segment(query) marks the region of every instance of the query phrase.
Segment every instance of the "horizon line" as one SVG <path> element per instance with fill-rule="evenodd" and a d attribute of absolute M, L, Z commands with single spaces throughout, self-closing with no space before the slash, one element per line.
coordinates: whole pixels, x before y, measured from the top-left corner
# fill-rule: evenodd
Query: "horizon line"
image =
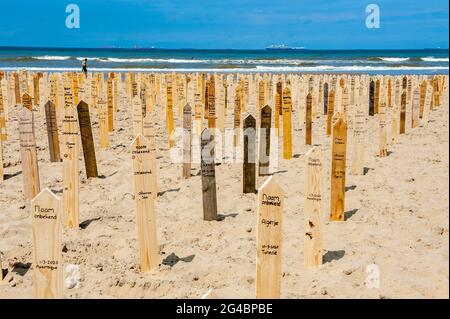
<path fill-rule="evenodd" d="M 229 48 L 180 48 L 146 47 L 58 47 L 36 46 L 14 46 L 8 45 L 6 46 L 0 45 L 0 49 L 50 49 L 59 50 L 57 49 L 67 50 L 71 49 L 72 50 L 76 49 L 81 50 L 137 50 L 135 51 L 144 50 L 187 50 L 210 51 L 224 51 L 228 50 L 239 51 L 280 51 L 284 52 L 305 51 L 407 51 L 430 50 L 437 50 L 448 51 L 450 48 L 443 48 L 439 47 L 435 48 L 394 48 L 396 49 L 389 48 L 385 49 L 381 48 L 369 49 L 371 48 L 345 49 L 325 49 L 303 48 L 274 49 L 260 48 L 249 48 L 245 49 Z"/>

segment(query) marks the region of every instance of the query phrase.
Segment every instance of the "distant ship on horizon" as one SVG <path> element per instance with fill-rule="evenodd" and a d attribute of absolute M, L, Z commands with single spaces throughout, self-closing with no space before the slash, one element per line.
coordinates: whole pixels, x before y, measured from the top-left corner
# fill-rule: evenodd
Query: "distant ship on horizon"
<path fill-rule="evenodd" d="M 281 44 L 275 45 L 273 44 L 268 46 L 264 49 L 269 50 L 306 50 L 306 48 L 304 47 L 291 47 L 284 45 L 286 44 Z"/>

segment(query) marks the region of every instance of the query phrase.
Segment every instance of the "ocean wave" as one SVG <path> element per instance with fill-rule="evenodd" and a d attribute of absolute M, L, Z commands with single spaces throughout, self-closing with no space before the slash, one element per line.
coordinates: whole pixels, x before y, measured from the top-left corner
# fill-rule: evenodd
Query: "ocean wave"
<path fill-rule="evenodd" d="M 402 57 L 380 57 L 378 58 L 380 61 L 391 62 L 402 62 L 410 60 L 410 58 L 408 57 L 400 58 Z"/>
<path fill-rule="evenodd" d="M 68 60 L 72 58 L 69 56 L 51 56 L 45 55 L 47 56 L 34 56 L 30 58 L 37 60 L 59 61 L 64 60 Z"/>
<path fill-rule="evenodd" d="M 449 70 L 449 66 L 359 66 L 355 65 L 351 66 L 333 66 L 329 65 L 313 66 L 270 66 L 258 65 L 253 68 L 243 68 L 239 67 L 231 68 L 153 68 L 113 68 L 109 67 L 103 68 L 89 68 L 89 71 L 94 72 L 215 72 L 219 73 L 230 72 L 267 72 L 271 73 L 282 72 L 357 72 L 400 71 L 430 71 Z M 79 72 L 81 68 L 67 67 L 26 67 L 27 70 L 34 71 L 40 71 L 44 72 L 48 71 L 59 72 Z M 24 66 L 18 66 L 16 67 L 6 67 L 1 69 L 5 71 L 15 71 L 24 69 Z"/>
<path fill-rule="evenodd" d="M 420 59 L 422 59 L 422 61 L 429 62 L 449 62 L 449 58 L 448 57 L 446 58 L 442 58 L 428 57 L 424 57 Z"/>

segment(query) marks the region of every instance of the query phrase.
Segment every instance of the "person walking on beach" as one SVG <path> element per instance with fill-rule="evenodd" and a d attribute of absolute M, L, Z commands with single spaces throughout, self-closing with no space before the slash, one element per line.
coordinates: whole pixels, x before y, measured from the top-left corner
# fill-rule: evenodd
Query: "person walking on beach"
<path fill-rule="evenodd" d="M 83 61 L 82 66 L 82 71 L 87 79 L 87 59 L 86 57 Z"/>

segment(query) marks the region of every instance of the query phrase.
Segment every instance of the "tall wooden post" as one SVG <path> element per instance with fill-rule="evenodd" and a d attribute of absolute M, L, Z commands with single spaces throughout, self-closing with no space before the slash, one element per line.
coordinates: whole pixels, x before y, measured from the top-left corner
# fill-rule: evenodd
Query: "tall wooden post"
<path fill-rule="evenodd" d="M 138 233 L 140 269 L 143 273 L 158 268 L 158 249 L 156 229 L 156 223 L 154 193 L 156 191 L 153 186 L 151 175 L 153 174 L 152 169 L 152 161 L 153 157 L 150 143 L 140 134 L 133 141 L 131 145 L 132 149 L 133 168 L 134 176 L 134 184 Z"/>
<path fill-rule="evenodd" d="M 345 193 L 346 158 L 347 130 L 347 124 L 342 115 L 338 114 L 336 120 L 333 124 L 332 147 L 331 176 L 331 185 L 330 208 L 330 219 L 333 221 L 344 221 Z"/>
<path fill-rule="evenodd" d="M 363 109 L 361 104 L 356 106 L 354 119 L 353 134 L 352 160 L 351 165 L 350 174 L 355 175 L 364 175 L 364 145 L 366 129 L 366 124 L 367 120 L 366 117 L 366 113 Z"/>
<path fill-rule="evenodd" d="M 281 278 L 281 260 L 282 238 L 282 226 L 283 216 L 284 196 L 283 191 L 279 185 L 275 181 L 272 175 L 266 181 L 258 190 L 257 236 L 256 287 L 256 298 L 261 299 L 275 299 L 280 298 Z"/>
<path fill-rule="evenodd" d="M 329 136 L 331 135 L 332 123 L 332 119 L 334 112 L 334 106 L 335 94 L 333 90 L 331 90 L 330 92 L 329 90 L 328 103 L 327 114 L 326 135 Z"/>
<path fill-rule="evenodd" d="M 48 141 L 49 145 L 50 161 L 53 162 L 59 162 L 61 161 L 59 141 L 58 132 L 57 119 L 55 105 L 49 100 L 45 105 L 46 124 L 47 128 Z"/>
<path fill-rule="evenodd" d="M 94 178 L 98 177 L 97 165 L 95 151 L 94 143 L 91 124 L 88 104 L 81 100 L 77 107 L 79 128 L 81 136 L 82 146 L 84 157 L 86 173 L 87 178 Z"/>
<path fill-rule="evenodd" d="M 62 283 L 63 278 L 62 273 L 63 268 L 61 251 L 61 200 L 45 187 L 31 202 L 32 233 L 33 245 L 33 260 L 34 276 L 35 298 L 40 299 L 61 299 L 63 294 Z"/>
<path fill-rule="evenodd" d="M 283 91 L 282 101 L 283 101 L 282 107 L 283 117 L 283 159 L 292 159 L 292 126 L 291 115 L 292 109 L 291 92 L 288 86 Z"/>
<path fill-rule="evenodd" d="M 321 234 L 322 222 L 322 179 L 323 173 L 322 156 L 320 148 L 318 146 L 314 146 L 305 154 L 306 160 L 306 181 L 305 204 L 305 217 L 304 250 L 304 267 L 316 267 L 322 264 L 323 247 Z"/>
<path fill-rule="evenodd" d="M 201 164 L 202 186 L 203 208 L 204 220 L 208 221 L 217 220 L 217 207 L 216 188 L 215 170 L 215 166 L 214 139 L 214 134 L 213 136 L 206 127 L 201 134 Z"/>
<path fill-rule="evenodd" d="M 271 119 L 271 109 L 269 105 L 265 105 L 261 110 L 261 119 L 259 139 L 259 176 L 265 176 L 270 175 L 270 151 Z"/>
<path fill-rule="evenodd" d="M 406 130 L 406 102 L 407 104 L 406 97 L 406 92 L 405 89 L 401 95 L 401 100 L 400 119 L 400 134 L 404 134 Z"/>
<path fill-rule="evenodd" d="M 190 105 L 186 103 L 183 110 L 183 175 L 182 173 L 184 179 L 190 178 L 191 174 L 191 133 L 192 113 Z"/>
<path fill-rule="evenodd" d="M 255 156 L 256 150 L 256 120 L 252 115 L 248 115 L 244 121 L 243 127 L 244 131 L 244 157 L 243 168 L 243 193 L 255 193 L 256 189 L 256 175 L 256 160 Z"/>
<path fill-rule="evenodd" d="M 305 117 L 306 123 L 305 142 L 306 145 L 312 145 L 312 96 L 310 92 L 307 96 L 306 101 L 306 119 Z"/>
<path fill-rule="evenodd" d="M 19 121 L 20 150 L 22 165 L 22 172 L 24 191 L 25 198 L 28 200 L 32 200 L 40 191 L 40 185 L 38 165 L 34 129 L 34 118 L 32 108 L 32 97 L 25 92 L 21 98 L 22 106 L 21 115 Z"/>

